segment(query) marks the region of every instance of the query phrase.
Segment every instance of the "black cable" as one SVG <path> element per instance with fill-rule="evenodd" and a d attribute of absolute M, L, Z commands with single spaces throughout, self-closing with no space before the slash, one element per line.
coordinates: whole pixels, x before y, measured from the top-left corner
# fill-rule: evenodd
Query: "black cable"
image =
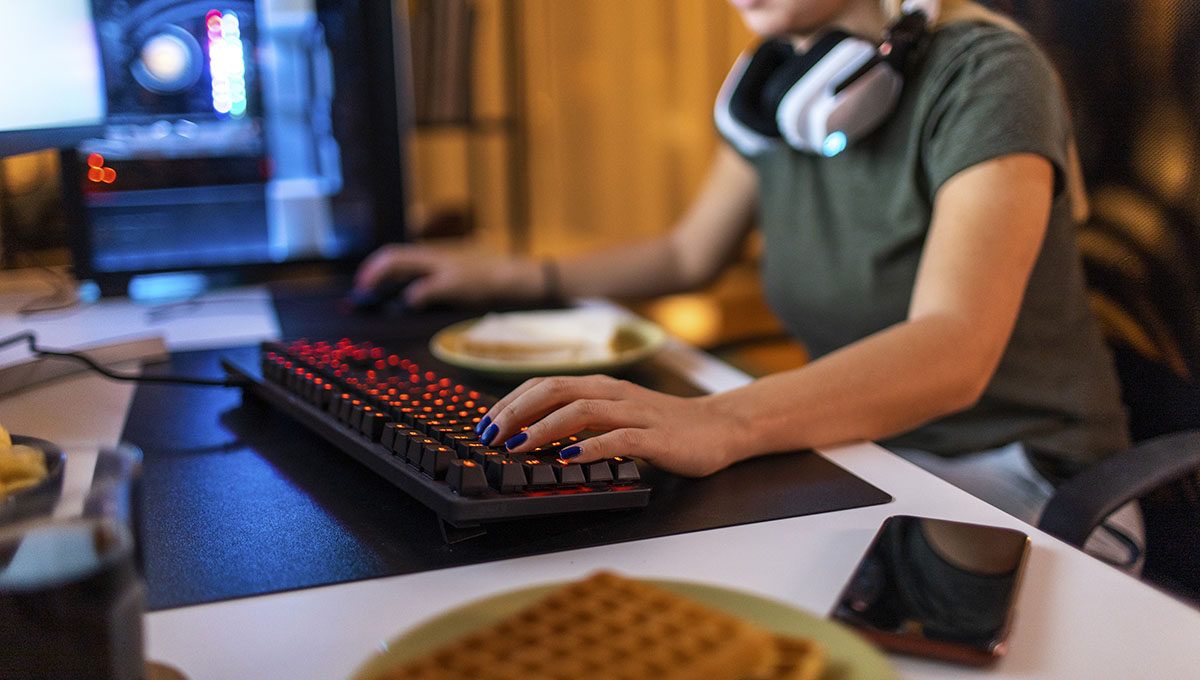
<path fill-rule="evenodd" d="M 37 345 L 35 334 L 31 332 L 23 332 L 0 340 L 0 348 L 25 341 L 33 354 L 43 357 L 58 357 L 78 361 L 104 376 L 114 380 L 123 381 L 161 383 L 223 387 L 243 387 L 249 383 L 246 379 L 237 379 L 215 380 L 182 376 L 150 376 L 138 374 L 123 374 L 110 371 L 80 352 L 63 351 L 44 349 Z"/>

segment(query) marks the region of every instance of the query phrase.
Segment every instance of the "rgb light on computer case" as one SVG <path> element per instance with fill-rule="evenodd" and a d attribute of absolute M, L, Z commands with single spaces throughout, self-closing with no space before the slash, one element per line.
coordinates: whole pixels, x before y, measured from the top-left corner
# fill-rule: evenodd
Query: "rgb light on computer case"
<path fill-rule="evenodd" d="M 244 0 L 221 0 L 93 0 L 108 91 L 110 120 L 135 122 L 147 116 L 184 116 L 223 119 L 253 116 L 259 101 L 254 53 L 257 44 L 255 3 Z"/>

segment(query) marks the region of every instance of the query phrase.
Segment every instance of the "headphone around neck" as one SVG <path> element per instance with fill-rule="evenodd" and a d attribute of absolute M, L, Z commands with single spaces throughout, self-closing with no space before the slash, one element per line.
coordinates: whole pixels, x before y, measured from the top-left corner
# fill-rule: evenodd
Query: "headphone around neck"
<path fill-rule="evenodd" d="M 837 29 L 827 32 L 806 52 L 796 52 L 789 42 L 779 38 L 766 40 L 753 53 L 740 56 L 719 92 L 714 112 L 717 128 L 744 155 L 758 155 L 782 141 L 800 151 L 832 157 L 879 126 L 893 110 L 902 88 L 904 66 L 911 48 L 937 19 L 939 0 L 904 0 L 901 16 L 886 29 L 882 43 L 875 44 Z"/>

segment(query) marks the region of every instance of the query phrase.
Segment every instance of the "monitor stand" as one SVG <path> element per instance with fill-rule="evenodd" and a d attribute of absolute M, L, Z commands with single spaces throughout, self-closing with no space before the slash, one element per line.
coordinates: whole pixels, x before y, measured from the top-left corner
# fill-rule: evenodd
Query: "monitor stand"
<path fill-rule="evenodd" d="M 204 273 L 183 271 L 132 276 L 128 284 L 127 291 L 128 297 L 135 302 L 151 304 L 198 297 L 213 288 L 215 283 L 210 275 Z"/>

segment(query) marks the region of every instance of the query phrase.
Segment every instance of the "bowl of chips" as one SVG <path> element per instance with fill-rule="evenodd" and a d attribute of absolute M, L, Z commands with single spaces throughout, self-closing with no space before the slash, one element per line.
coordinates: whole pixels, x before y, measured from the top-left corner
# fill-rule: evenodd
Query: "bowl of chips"
<path fill-rule="evenodd" d="M 65 455 L 58 446 L 46 440 L 20 435 L 11 435 L 0 426 L 0 522 L 6 522 L 41 514 L 49 513 L 61 492 L 65 462 Z"/>

